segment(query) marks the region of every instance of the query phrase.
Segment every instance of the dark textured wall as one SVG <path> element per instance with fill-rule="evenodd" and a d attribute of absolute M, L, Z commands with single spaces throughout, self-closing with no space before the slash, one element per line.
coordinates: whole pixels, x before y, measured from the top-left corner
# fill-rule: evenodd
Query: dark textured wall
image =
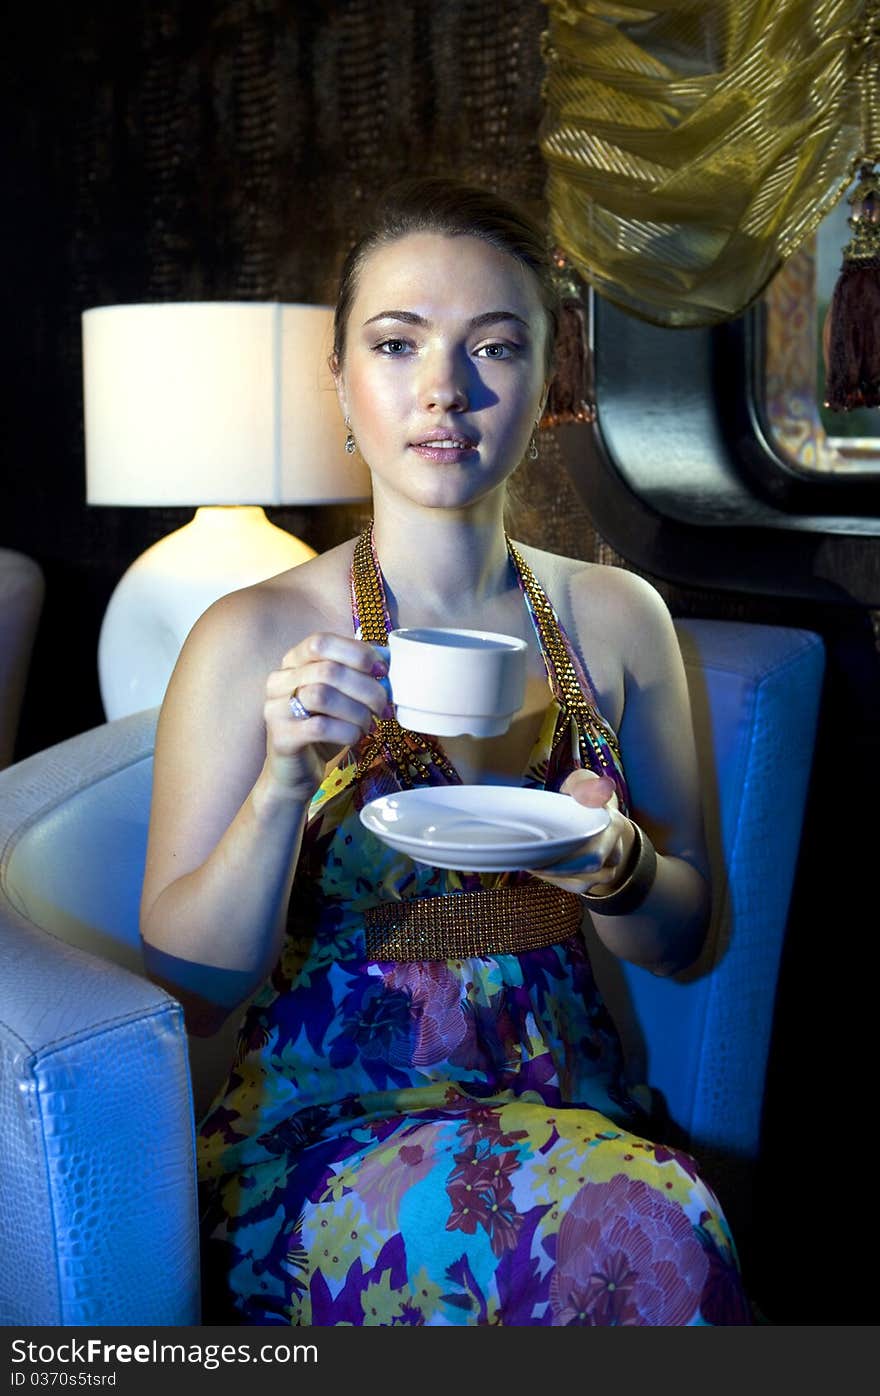
<path fill-rule="evenodd" d="M 20 4 L 0 44 L 4 214 L 0 223 L 7 302 L 0 544 L 32 554 L 46 572 L 47 596 L 25 702 L 19 757 L 102 721 L 95 657 L 101 616 L 121 573 L 147 546 L 192 516 L 189 510 L 88 508 L 85 503 L 79 315 L 91 305 L 167 299 L 274 299 L 325 302 L 332 298 L 336 269 L 373 190 L 404 172 L 451 171 L 511 194 L 540 214 L 544 174 L 537 145 L 542 70 L 538 43 L 547 13 L 540 0 L 216 0 L 76 1 L 58 12 Z M 858 1128 L 868 1116 L 876 1053 L 871 1033 L 873 987 L 864 959 L 877 919 L 860 894 L 874 848 L 879 683 L 870 619 L 864 610 L 784 605 L 773 598 L 670 587 L 655 577 L 676 612 L 810 625 L 827 639 L 829 668 L 814 784 L 781 981 L 759 1202 L 760 1235 L 745 1240 L 755 1297 L 782 1323 L 872 1322 L 870 1198 L 863 1196 L 866 1156 Z M 555 436 L 545 436 L 539 461 L 524 468 L 512 531 L 522 539 L 571 555 L 621 563 L 592 527 L 588 499 L 574 487 Z M 361 528 L 362 508 L 271 510 L 271 517 L 322 550 Z"/>
<path fill-rule="evenodd" d="M 470 0 L 441 4 L 404 0 L 296 3 L 292 0 L 129 0 L 123 5 L 80 0 L 51 19 L 37 7 L 21 7 L 2 55 L 6 260 L 14 336 L 7 336 L 6 415 L 0 543 L 35 556 L 46 573 L 47 597 L 22 720 L 19 757 L 102 721 L 95 664 L 103 608 L 123 571 L 146 547 L 191 518 L 192 510 L 98 508 L 85 505 L 80 316 L 90 306 L 151 300 L 242 299 L 331 302 L 340 259 L 356 235 L 371 194 L 405 172 L 452 172 L 512 195 L 540 215 L 544 173 L 537 145 L 542 71 L 539 42 L 547 11 L 533 0 Z M 270 518 L 322 550 L 360 530 L 363 508 L 270 510 Z M 551 476 L 560 551 L 594 546 L 588 519 L 552 449 L 532 475 Z M 516 531 L 534 542 L 548 529 L 530 509 L 521 509 Z"/>

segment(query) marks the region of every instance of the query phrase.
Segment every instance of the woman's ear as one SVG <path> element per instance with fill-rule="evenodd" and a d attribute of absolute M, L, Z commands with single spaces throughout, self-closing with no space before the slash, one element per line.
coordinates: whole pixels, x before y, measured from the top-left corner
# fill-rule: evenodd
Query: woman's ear
<path fill-rule="evenodd" d="M 328 359 L 328 365 L 332 376 L 340 407 L 344 420 L 348 420 L 347 400 L 346 396 L 342 369 L 338 355 L 334 349 Z"/>

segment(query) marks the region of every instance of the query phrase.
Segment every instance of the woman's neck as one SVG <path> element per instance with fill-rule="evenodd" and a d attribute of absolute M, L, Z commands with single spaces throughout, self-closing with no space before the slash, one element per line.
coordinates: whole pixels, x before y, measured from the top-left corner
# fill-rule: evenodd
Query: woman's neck
<path fill-rule="evenodd" d="M 399 502 L 374 510 L 373 541 L 383 576 L 393 624 L 462 622 L 461 617 L 474 617 L 517 585 L 511 575 L 501 507 L 482 510 L 482 516 L 473 508 L 461 513 L 407 507 L 405 503 Z"/>

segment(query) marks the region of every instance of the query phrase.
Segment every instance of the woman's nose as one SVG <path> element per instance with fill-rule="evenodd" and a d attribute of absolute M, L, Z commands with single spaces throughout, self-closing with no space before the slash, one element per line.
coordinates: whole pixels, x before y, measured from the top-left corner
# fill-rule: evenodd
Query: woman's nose
<path fill-rule="evenodd" d="M 425 363 L 420 390 L 423 408 L 438 410 L 466 410 L 469 401 L 467 380 L 468 365 L 460 356 L 438 353 L 429 356 Z"/>

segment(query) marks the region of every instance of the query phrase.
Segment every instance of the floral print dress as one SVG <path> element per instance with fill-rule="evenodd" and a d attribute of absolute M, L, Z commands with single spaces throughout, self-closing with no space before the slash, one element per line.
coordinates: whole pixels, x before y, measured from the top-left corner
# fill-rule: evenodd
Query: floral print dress
<path fill-rule="evenodd" d="M 274 973 L 245 1013 L 231 1075 L 198 1130 L 205 1322 L 268 1325 L 726 1325 L 751 1323 L 729 1228 L 718 1203 L 689 1155 L 642 1138 L 646 1120 L 626 1092 L 619 1040 L 595 984 L 582 934 L 537 950 L 440 962 L 379 963 L 365 956 L 364 911 L 377 903 L 526 882 L 528 873 L 477 874 L 428 868 L 387 847 L 362 826 L 357 812 L 369 798 L 407 783 L 403 750 L 413 777 L 433 783 L 455 781 L 456 773 L 434 741 L 400 730 L 394 760 L 373 736 L 346 753 L 313 798 L 290 906 L 287 938 Z M 538 583 L 522 588 L 547 665 L 550 703 L 522 784 L 555 790 L 584 758 L 615 780 L 622 809 L 628 793 L 614 733 L 595 708 L 592 687 Z M 546 646 L 548 618 L 578 673 L 578 682 L 590 706 L 592 744 L 579 741 Z M 354 590 L 355 631 L 362 633 Z"/>

